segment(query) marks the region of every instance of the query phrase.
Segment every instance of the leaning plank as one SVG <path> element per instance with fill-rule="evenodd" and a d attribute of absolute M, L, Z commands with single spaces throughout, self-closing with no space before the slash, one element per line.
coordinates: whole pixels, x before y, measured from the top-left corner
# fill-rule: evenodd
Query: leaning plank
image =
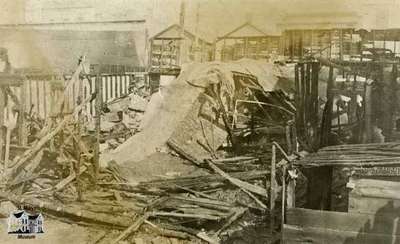
<path fill-rule="evenodd" d="M 11 187 L 15 185 L 17 185 L 28 180 L 31 180 L 35 178 L 36 176 L 32 175 L 34 174 L 34 170 L 38 167 L 42 160 L 43 155 L 43 151 L 44 150 L 40 151 L 34 156 L 29 165 L 27 165 L 27 167 L 23 169 L 21 173 L 16 176 L 12 181 L 8 183 L 8 186 Z"/>
<path fill-rule="evenodd" d="M 242 217 L 246 212 L 249 209 L 245 208 L 238 208 L 233 212 L 235 212 L 233 216 L 231 216 L 227 222 L 213 235 L 217 237 L 222 231 L 223 231 L 231 225 L 238 219 Z"/>
<path fill-rule="evenodd" d="M 258 159 L 254 157 L 244 156 L 236 156 L 238 157 L 227 158 L 217 159 L 213 159 L 213 162 L 216 163 L 229 163 L 242 161 L 257 160 L 258 160 Z"/>
<path fill-rule="evenodd" d="M 115 239 L 110 243 L 112 244 L 117 244 L 118 242 L 123 240 L 131 234 L 137 231 L 143 223 L 149 216 L 148 214 L 144 214 L 144 215 L 137 217 L 132 225 L 130 226 L 124 231 Z"/>
<path fill-rule="evenodd" d="M 170 147 L 180 155 L 194 164 L 198 166 L 200 166 L 202 164 L 201 161 L 200 161 L 191 155 L 189 154 L 178 145 L 178 143 L 171 139 L 169 141 L 168 139 L 167 145 Z"/>
<path fill-rule="evenodd" d="M 62 180 L 55 186 L 54 185 L 54 190 L 56 191 L 60 191 L 62 189 L 76 178 L 76 176 L 75 172 L 72 172 L 69 176 Z M 87 167 L 85 166 L 81 166 L 79 174 L 81 174 L 87 170 Z"/>
<path fill-rule="evenodd" d="M 64 128 L 66 124 L 69 120 L 65 117 L 57 126 L 57 127 L 42 138 L 29 150 L 24 153 L 21 158 L 18 159 L 13 166 L 6 174 L 6 178 L 11 178 L 15 176 L 23 166 L 43 148 L 48 142 Z"/>
<path fill-rule="evenodd" d="M 341 231 L 362 232 L 380 234 L 396 234 L 400 235 L 400 225 L 397 229 L 396 216 L 388 214 L 377 215 L 371 214 L 352 213 L 342 212 L 326 211 L 314 210 L 297 208 L 287 209 L 286 216 L 287 224 L 298 226 L 314 228 L 332 229 L 334 230 Z"/>
<path fill-rule="evenodd" d="M 193 194 L 197 197 L 201 196 L 202 197 L 212 200 L 217 200 L 211 196 L 208 195 L 201 192 L 192 190 L 188 188 L 177 185 L 174 185 L 178 188 Z"/>
<path fill-rule="evenodd" d="M 259 195 L 263 197 L 267 196 L 267 192 L 264 188 L 257 186 L 251 184 L 238 179 L 232 177 L 220 169 L 214 164 L 211 161 L 207 160 L 208 163 L 211 168 L 217 173 L 226 179 L 233 184 L 237 186 L 242 189 L 244 189 L 248 191 Z"/>
<path fill-rule="evenodd" d="M 267 210 L 267 206 L 260 200 L 250 192 L 242 188 L 241 190 L 251 197 L 261 208 L 265 210 L 266 208 Z"/>
<path fill-rule="evenodd" d="M 328 229 L 323 228 L 301 227 L 294 226 L 290 225 L 284 225 L 283 234 L 283 243 L 287 244 L 298 243 L 304 243 L 327 244 L 345 244 L 349 243 L 354 244 L 364 244 L 393 243 L 397 243 L 400 239 L 400 235 L 396 235 L 376 234 L 363 232 L 353 231 L 348 231 Z"/>
<path fill-rule="evenodd" d="M 158 211 L 154 211 L 150 214 L 153 216 L 160 216 L 169 217 L 188 218 L 203 219 L 217 221 L 221 220 L 221 217 L 207 214 L 190 214 L 180 213 L 166 212 Z"/>

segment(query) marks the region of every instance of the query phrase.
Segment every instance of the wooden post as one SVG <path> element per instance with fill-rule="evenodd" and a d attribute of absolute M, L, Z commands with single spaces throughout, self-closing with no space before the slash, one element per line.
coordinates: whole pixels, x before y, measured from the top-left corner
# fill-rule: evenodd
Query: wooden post
<path fill-rule="evenodd" d="M 28 81 L 23 81 L 23 83 L 20 88 L 21 89 L 20 96 L 20 103 L 18 119 L 18 127 L 19 145 L 24 146 L 28 145 L 27 144 L 27 136 L 28 138 L 25 118 L 26 100 L 26 82 Z"/>
<path fill-rule="evenodd" d="M 307 91 L 306 93 L 306 87 L 305 82 L 306 84 L 305 75 L 305 66 L 303 62 L 300 67 L 300 87 L 301 91 L 300 96 L 300 105 L 299 110 L 300 108 L 301 123 L 301 127 L 299 132 L 301 137 L 303 137 L 305 136 L 307 132 L 306 128 L 307 128 L 305 112 L 305 108 L 306 104 L 305 105 Z"/>
<path fill-rule="evenodd" d="M 282 231 L 284 226 L 285 220 L 285 212 L 286 194 L 286 175 L 287 165 L 284 165 L 282 168 L 282 188 L 281 209 L 281 229 Z M 281 239 L 282 241 L 283 239 L 283 235 Z"/>
<path fill-rule="evenodd" d="M 4 89 L 5 88 L 0 86 L 0 161 L 3 161 L 4 157 L 4 152 L 5 138 L 4 123 L 5 115 L 4 117 L 5 102 L 6 94 Z"/>
<path fill-rule="evenodd" d="M 366 83 L 365 92 L 365 98 L 364 96 L 365 104 L 364 102 L 365 110 L 365 124 L 364 126 L 365 134 L 363 142 L 366 143 L 367 143 L 371 142 L 372 134 L 372 100 L 372 84 L 368 84 L 368 80 Z"/>
<path fill-rule="evenodd" d="M 295 97 L 296 111 L 296 115 L 295 124 L 297 131 L 300 131 L 301 125 L 302 127 L 301 118 L 301 92 L 299 74 L 299 66 L 297 63 L 295 66 Z"/>
<path fill-rule="evenodd" d="M 313 131 L 313 137 L 314 135 L 313 142 L 313 147 L 316 147 L 318 139 L 318 127 L 319 115 L 318 117 L 319 111 L 318 88 L 319 70 L 319 64 L 318 62 L 314 62 L 312 63 L 311 76 L 311 82 L 310 101 L 311 99 L 310 107 L 311 115 L 312 117 L 310 123 L 311 121 L 311 127 Z"/>
<path fill-rule="evenodd" d="M 329 77 L 327 87 L 327 101 L 325 105 L 324 110 L 322 121 L 320 137 L 320 143 L 319 147 L 327 146 L 329 142 L 329 140 L 331 128 L 332 117 L 333 101 L 334 96 L 333 91 L 334 84 L 333 75 L 333 68 L 334 67 L 330 66 L 329 73 Z"/>
<path fill-rule="evenodd" d="M 276 180 L 276 146 L 274 145 L 272 145 L 272 153 L 271 164 L 270 183 L 270 210 L 269 208 L 270 216 L 270 228 L 271 238 L 273 238 L 274 234 L 274 224 L 275 226 L 274 213 L 275 206 L 276 192 L 275 186 Z"/>
<path fill-rule="evenodd" d="M 310 88 L 311 82 L 310 83 L 311 73 L 311 65 L 308 61 L 306 64 L 305 77 L 303 81 L 305 84 L 304 83 L 305 88 L 304 97 L 304 110 L 305 118 L 305 126 L 308 130 L 309 127 L 310 117 L 311 112 L 310 109 L 311 99 L 310 95 L 311 86 Z M 306 135 L 309 136 L 309 134 Z"/>
<path fill-rule="evenodd" d="M 77 188 L 76 186 L 78 196 L 77 200 L 80 201 L 82 201 L 82 185 L 80 173 L 81 165 L 81 149 L 79 145 L 81 138 L 81 130 L 80 123 L 82 122 L 80 118 L 78 120 L 75 128 L 76 128 L 78 134 L 77 137 L 77 141 L 74 140 L 74 145 L 76 153 L 76 159 L 77 161 L 75 166 L 76 184 Z"/>
<path fill-rule="evenodd" d="M 288 154 L 292 154 L 293 150 L 292 144 L 291 131 L 291 125 L 289 124 L 285 126 L 285 131 L 287 147 Z"/>
<path fill-rule="evenodd" d="M 96 88 L 96 98 L 95 111 L 96 117 L 95 122 L 96 142 L 94 153 L 94 174 L 95 172 L 94 178 L 97 182 L 99 171 L 100 151 L 100 142 L 101 122 L 102 102 L 102 78 L 100 73 L 101 69 L 101 67 L 100 66 L 95 80 Z"/>
<path fill-rule="evenodd" d="M 36 89 L 36 100 L 37 114 L 40 118 L 41 115 L 41 110 L 40 95 L 40 89 L 39 84 L 41 83 L 37 80 L 35 81 Z"/>
<path fill-rule="evenodd" d="M 387 120 L 388 125 L 388 129 L 390 137 L 389 139 L 391 140 L 395 139 L 393 138 L 393 131 L 395 122 L 394 120 L 396 111 L 398 110 L 398 102 L 397 93 L 396 95 L 398 88 L 397 80 L 398 74 L 398 68 L 396 63 L 392 65 L 391 81 L 390 88 L 391 86 L 390 94 L 389 115 L 388 114 L 389 120 L 388 122 Z"/>

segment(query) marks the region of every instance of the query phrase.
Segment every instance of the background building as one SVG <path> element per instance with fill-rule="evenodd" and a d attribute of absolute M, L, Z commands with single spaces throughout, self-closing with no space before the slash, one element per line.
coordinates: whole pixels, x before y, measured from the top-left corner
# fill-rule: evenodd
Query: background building
<path fill-rule="evenodd" d="M 246 22 L 223 36 L 218 38 L 216 43 L 215 58 L 217 60 L 228 61 L 237 60 L 242 58 L 263 59 L 268 59 L 272 56 L 277 56 L 280 49 L 280 37 L 278 33 L 268 34 L 266 33 L 249 22 Z"/>

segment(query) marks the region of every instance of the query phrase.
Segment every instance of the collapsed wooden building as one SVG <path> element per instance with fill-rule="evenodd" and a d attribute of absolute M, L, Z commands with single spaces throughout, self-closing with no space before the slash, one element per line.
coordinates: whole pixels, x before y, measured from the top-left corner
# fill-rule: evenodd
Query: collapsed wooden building
<path fill-rule="evenodd" d="M 81 224 L 99 230 L 98 243 L 117 243 L 124 240 L 139 242 L 135 234 L 146 232 L 159 243 L 170 241 L 161 237 L 180 239 L 184 243 L 254 242 L 313 243 L 397 243 L 400 239 L 398 220 L 400 156 L 400 104 L 398 100 L 399 33 L 397 29 L 368 31 L 355 29 L 354 16 L 344 14 L 341 22 L 326 26 L 321 19 L 302 24 L 300 15 L 288 22 L 282 37 L 268 34 L 247 23 L 218 39 L 215 45 L 177 25 L 173 25 L 151 38 L 148 67 L 129 67 L 124 56 L 101 65 L 102 55 L 86 70 L 84 57 L 76 61 L 75 72 L 68 75 L 5 70 L 0 76 L 0 112 L 0 127 L 0 161 L 2 165 L 0 201 L 37 208 L 53 218 Z M 108 32 L 96 34 L 109 44 L 110 40 L 125 42 L 129 35 Z M 123 50 L 111 47 L 107 56 L 123 53 L 139 61 L 133 50 Z M 294 66 L 285 66 L 284 62 L 274 64 L 263 62 L 283 54 Z M 150 84 L 139 82 L 135 75 L 149 71 Z M 151 179 L 140 180 L 143 168 L 151 166 Z M 293 67 L 294 77 L 287 77 L 283 68 Z M 245 231 L 250 226 L 262 227 L 249 234 Z M 214 53 L 222 62 L 210 62 Z M 64 33 L 57 33 L 57 37 L 66 37 Z M 119 232 L 110 234 L 110 228 Z"/>

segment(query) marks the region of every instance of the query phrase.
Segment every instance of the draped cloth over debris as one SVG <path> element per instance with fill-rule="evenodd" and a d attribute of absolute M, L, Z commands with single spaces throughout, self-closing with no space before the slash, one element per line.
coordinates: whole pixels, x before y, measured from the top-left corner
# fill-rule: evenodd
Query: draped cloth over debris
<path fill-rule="evenodd" d="M 184 68 L 180 75 L 167 86 L 160 88 L 159 92 L 153 94 L 147 107 L 141 123 L 141 132 L 134 135 L 112 152 L 102 155 L 102 163 L 114 160 L 119 164 L 129 161 L 139 161 L 160 150 L 168 144 L 175 146 L 187 153 L 187 156 L 200 160 L 208 158 L 223 144 L 227 142 L 228 130 L 232 125 L 231 121 L 224 121 L 224 116 L 221 111 L 225 111 L 226 114 L 232 113 L 235 108 L 233 101 L 237 99 L 238 82 L 234 80 L 234 74 L 241 74 L 254 77 L 255 84 L 250 84 L 261 91 L 269 91 L 279 86 L 279 80 L 283 75 L 278 65 L 270 64 L 264 62 L 251 60 L 242 60 L 232 63 L 220 63 L 216 62 L 210 63 L 191 64 Z"/>

